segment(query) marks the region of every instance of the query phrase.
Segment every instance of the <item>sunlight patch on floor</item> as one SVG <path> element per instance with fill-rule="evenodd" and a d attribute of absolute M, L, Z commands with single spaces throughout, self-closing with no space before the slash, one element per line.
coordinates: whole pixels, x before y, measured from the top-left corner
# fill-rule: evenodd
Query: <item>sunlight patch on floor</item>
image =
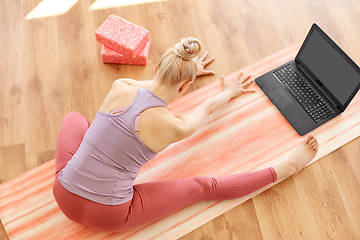
<path fill-rule="evenodd" d="M 63 14 L 70 10 L 79 0 L 44 0 L 41 2 L 28 14 L 27 15 L 25 19 L 33 19 L 47 17 L 59 15 Z"/>
<path fill-rule="evenodd" d="M 110 8 L 125 6 L 132 5 L 148 3 L 156 2 L 169 1 L 167 0 L 97 0 L 90 6 L 89 10 L 96 10 Z"/>

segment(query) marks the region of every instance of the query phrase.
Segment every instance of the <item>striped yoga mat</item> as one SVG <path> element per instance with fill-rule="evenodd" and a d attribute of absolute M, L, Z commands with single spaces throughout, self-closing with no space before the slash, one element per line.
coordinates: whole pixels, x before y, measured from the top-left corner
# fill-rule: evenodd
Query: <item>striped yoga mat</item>
<path fill-rule="evenodd" d="M 255 84 L 251 87 L 256 89 L 257 93 L 244 95 L 231 101 L 225 106 L 210 116 L 198 132 L 189 138 L 170 146 L 140 170 L 136 183 L 159 180 L 185 178 L 202 175 L 207 176 L 219 176 L 261 169 L 275 164 L 284 160 L 291 155 L 295 148 L 303 138 L 299 136 L 258 87 Z M 182 236 L 254 196 L 265 189 L 238 199 L 219 202 L 205 202 L 194 204 L 166 218 L 144 226 L 124 232 L 111 234 L 98 232 L 68 220 L 60 211 L 52 195 L 52 187 L 54 176 L 54 159 L 12 180 L 0 185 L 0 217 L 10 239 L 162 239 L 174 239 Z M 355 98 L 344 113 L 312 132 L 318 139 L 321 147 L 315 161 L 357 137 L 360 132 L 360 93 Z M 254 78 L 294 58 L 301 44 L 295 44 L 259 61 L 241 69 L 245 74 L 251 73 Z M 218 80 L 170 104 L 169 109 L 174 114 L 178 114 L 193 108 L 205 99 L 221 91 L 221 82 Z M 240 70 L 229 75 L 237 75 Z"/>

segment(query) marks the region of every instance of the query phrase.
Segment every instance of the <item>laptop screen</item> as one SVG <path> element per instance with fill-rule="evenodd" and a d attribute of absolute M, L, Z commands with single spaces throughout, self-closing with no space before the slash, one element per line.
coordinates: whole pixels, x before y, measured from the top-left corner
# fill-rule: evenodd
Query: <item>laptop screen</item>
<path fill-rule="evenodd" d="M 306 66 L 306 67 L 323 85 L 324 89 L 330 92 L 343 106 L 352 99 L 348 99 L 355 94 L 360 83 L 360 76 L 359 69 L 341 49 L 335 44 L 331 40 L 327 41 L 324 37 L 328 38 L 324 33 L 320 33 L 321 30 L 314 28 L 314 29 L 307 38 L 298 55 L 297 60 Z M 332 45 L 328 42 L 332 42 Z"/>

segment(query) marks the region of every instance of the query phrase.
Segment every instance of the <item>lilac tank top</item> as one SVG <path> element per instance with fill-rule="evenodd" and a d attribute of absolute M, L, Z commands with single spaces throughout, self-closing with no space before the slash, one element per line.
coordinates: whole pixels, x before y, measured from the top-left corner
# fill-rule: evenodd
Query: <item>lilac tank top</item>
<path fill-rule="evenodd" d="M 60 173 L 59 180 L 63 187 L 73 193 L 98 203 L 109 205 L 117 205 L 125 203 L 132 199 L 133 193 L 133 183 L 138 173 L 140 168 L 157 155 L 142 143 L 135 131 L 134 126 L 134 122 L 139 113 L 148 108 L 161 106 L 166 107 L 166 102 L 154 95 L 150 90 L 143 88 L 138 88 L 136 97 L 132 104 L 122 112 L 117 114 L 98 112 L 94 120 L 86 134 L 78 150 Z"/>

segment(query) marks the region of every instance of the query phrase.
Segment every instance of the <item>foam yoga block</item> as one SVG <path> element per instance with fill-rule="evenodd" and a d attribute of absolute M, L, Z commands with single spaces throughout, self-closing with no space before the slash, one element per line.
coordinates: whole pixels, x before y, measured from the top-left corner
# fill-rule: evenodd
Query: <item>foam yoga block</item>
<path fill-rule="evenodd" d="M 95 33 L 97 41 L 110 48 L 126 56 L 133 57 L 140 53 L 149 41 L 149 31 L 130 22 L 112 14 L 107 18 L 101 26 L 97 29 Z"/>
<path fill-rule="evenodd" d="M 102 46 L 101 53 L 102 61 L 105 63 L 129 64 L 136 65 L 146 65 L 148 61 L 149 52 L 150 46 L 150 40 L 149 40 L 145 47 L 141 50 L 141 52 L 134 57 L 127 56 L 120 53 L 104 45 Z"/>

